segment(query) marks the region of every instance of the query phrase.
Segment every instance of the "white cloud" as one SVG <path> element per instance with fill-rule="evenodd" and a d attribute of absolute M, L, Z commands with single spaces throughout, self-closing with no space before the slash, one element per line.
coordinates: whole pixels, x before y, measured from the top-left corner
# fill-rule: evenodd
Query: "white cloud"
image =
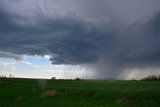
<path fill-rule="evenodd" d="M 1 60 L 0 65 L 7 66 L 16 65 L 16 63 L 12 62 L 2 62 Z"/>
<path fill-rule="evenodd" d="M 44 58 L 50 59 L 51 57 L 52 56 L 46 55 L 45 54 Z"/>

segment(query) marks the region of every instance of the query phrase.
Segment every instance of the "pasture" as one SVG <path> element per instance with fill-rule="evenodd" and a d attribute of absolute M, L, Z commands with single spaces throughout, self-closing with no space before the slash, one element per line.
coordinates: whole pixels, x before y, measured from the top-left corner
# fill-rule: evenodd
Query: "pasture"
<path fill-rule="evenodd" d="M 120 81 L 94 80 L 81 81 L 71 80 L 55 80 L 35 79 L 1 78 L 0 81 L 0 107 L 160 107 L 160 81 Z"/>

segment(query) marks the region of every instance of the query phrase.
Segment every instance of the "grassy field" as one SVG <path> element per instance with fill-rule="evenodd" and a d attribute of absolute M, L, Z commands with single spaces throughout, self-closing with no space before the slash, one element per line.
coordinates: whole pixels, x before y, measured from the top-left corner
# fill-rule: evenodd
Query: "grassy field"
<path fill-rule="evenodd" d="M 14 78 L 10 79 L 0 79 L 1 83 L 0 84 L 0 107 L 160 107 L 160 82 L 158 81 L 147 81 L 149 82 L 143 81 L 110 81 L 94 80 L 82 81 L 52 80 L 48 80 L 26 79 L 17 79 Z"/>

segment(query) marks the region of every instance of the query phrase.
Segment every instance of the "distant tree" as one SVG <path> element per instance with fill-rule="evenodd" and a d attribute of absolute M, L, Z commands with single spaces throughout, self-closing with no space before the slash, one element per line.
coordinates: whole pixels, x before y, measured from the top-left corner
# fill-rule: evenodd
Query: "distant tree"
<path fill-rule="evenodd" d="M 0 75 L 0 78 L 6 78 L 6 75 Z"/>
<path fill-rule="evenodd" d="M 55 80 L 56 80 L 56 77 L 53 77 L 50 79 Z"/>
<path fill-rule="evenodd" d="M 80 81 L 82 79 L 78 78 L 75 78 L 76 81 Z"/>
<path fill-rule="evenodd" d="M 13 78 L 13 75 L 11 74 L 9 74 L 9 78 Z"/>
<path fill-rule="evenodd" d="M 160 75 L 150 75 L 141 79 L 143 81 L 160 81 Z"/>
<path fill-rule="evenodd" d="M 158 80 L 160 80 L 160 75 L 157 75 Z"/>

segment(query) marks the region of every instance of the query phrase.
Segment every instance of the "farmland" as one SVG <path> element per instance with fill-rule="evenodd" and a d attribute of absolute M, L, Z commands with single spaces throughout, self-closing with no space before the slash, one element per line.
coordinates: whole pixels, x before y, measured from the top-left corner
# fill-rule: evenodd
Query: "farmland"
<path fill-rule="evenodd" d="M 120 81 L 94 80 L 86 80 L 82 81 L 70 80 L 51 80 L 39 79 L 5 78 L 1 78 L 0 81 L 1 81 L 0 86 L 0 107 L 160 107 L 160 81 Z"/>

